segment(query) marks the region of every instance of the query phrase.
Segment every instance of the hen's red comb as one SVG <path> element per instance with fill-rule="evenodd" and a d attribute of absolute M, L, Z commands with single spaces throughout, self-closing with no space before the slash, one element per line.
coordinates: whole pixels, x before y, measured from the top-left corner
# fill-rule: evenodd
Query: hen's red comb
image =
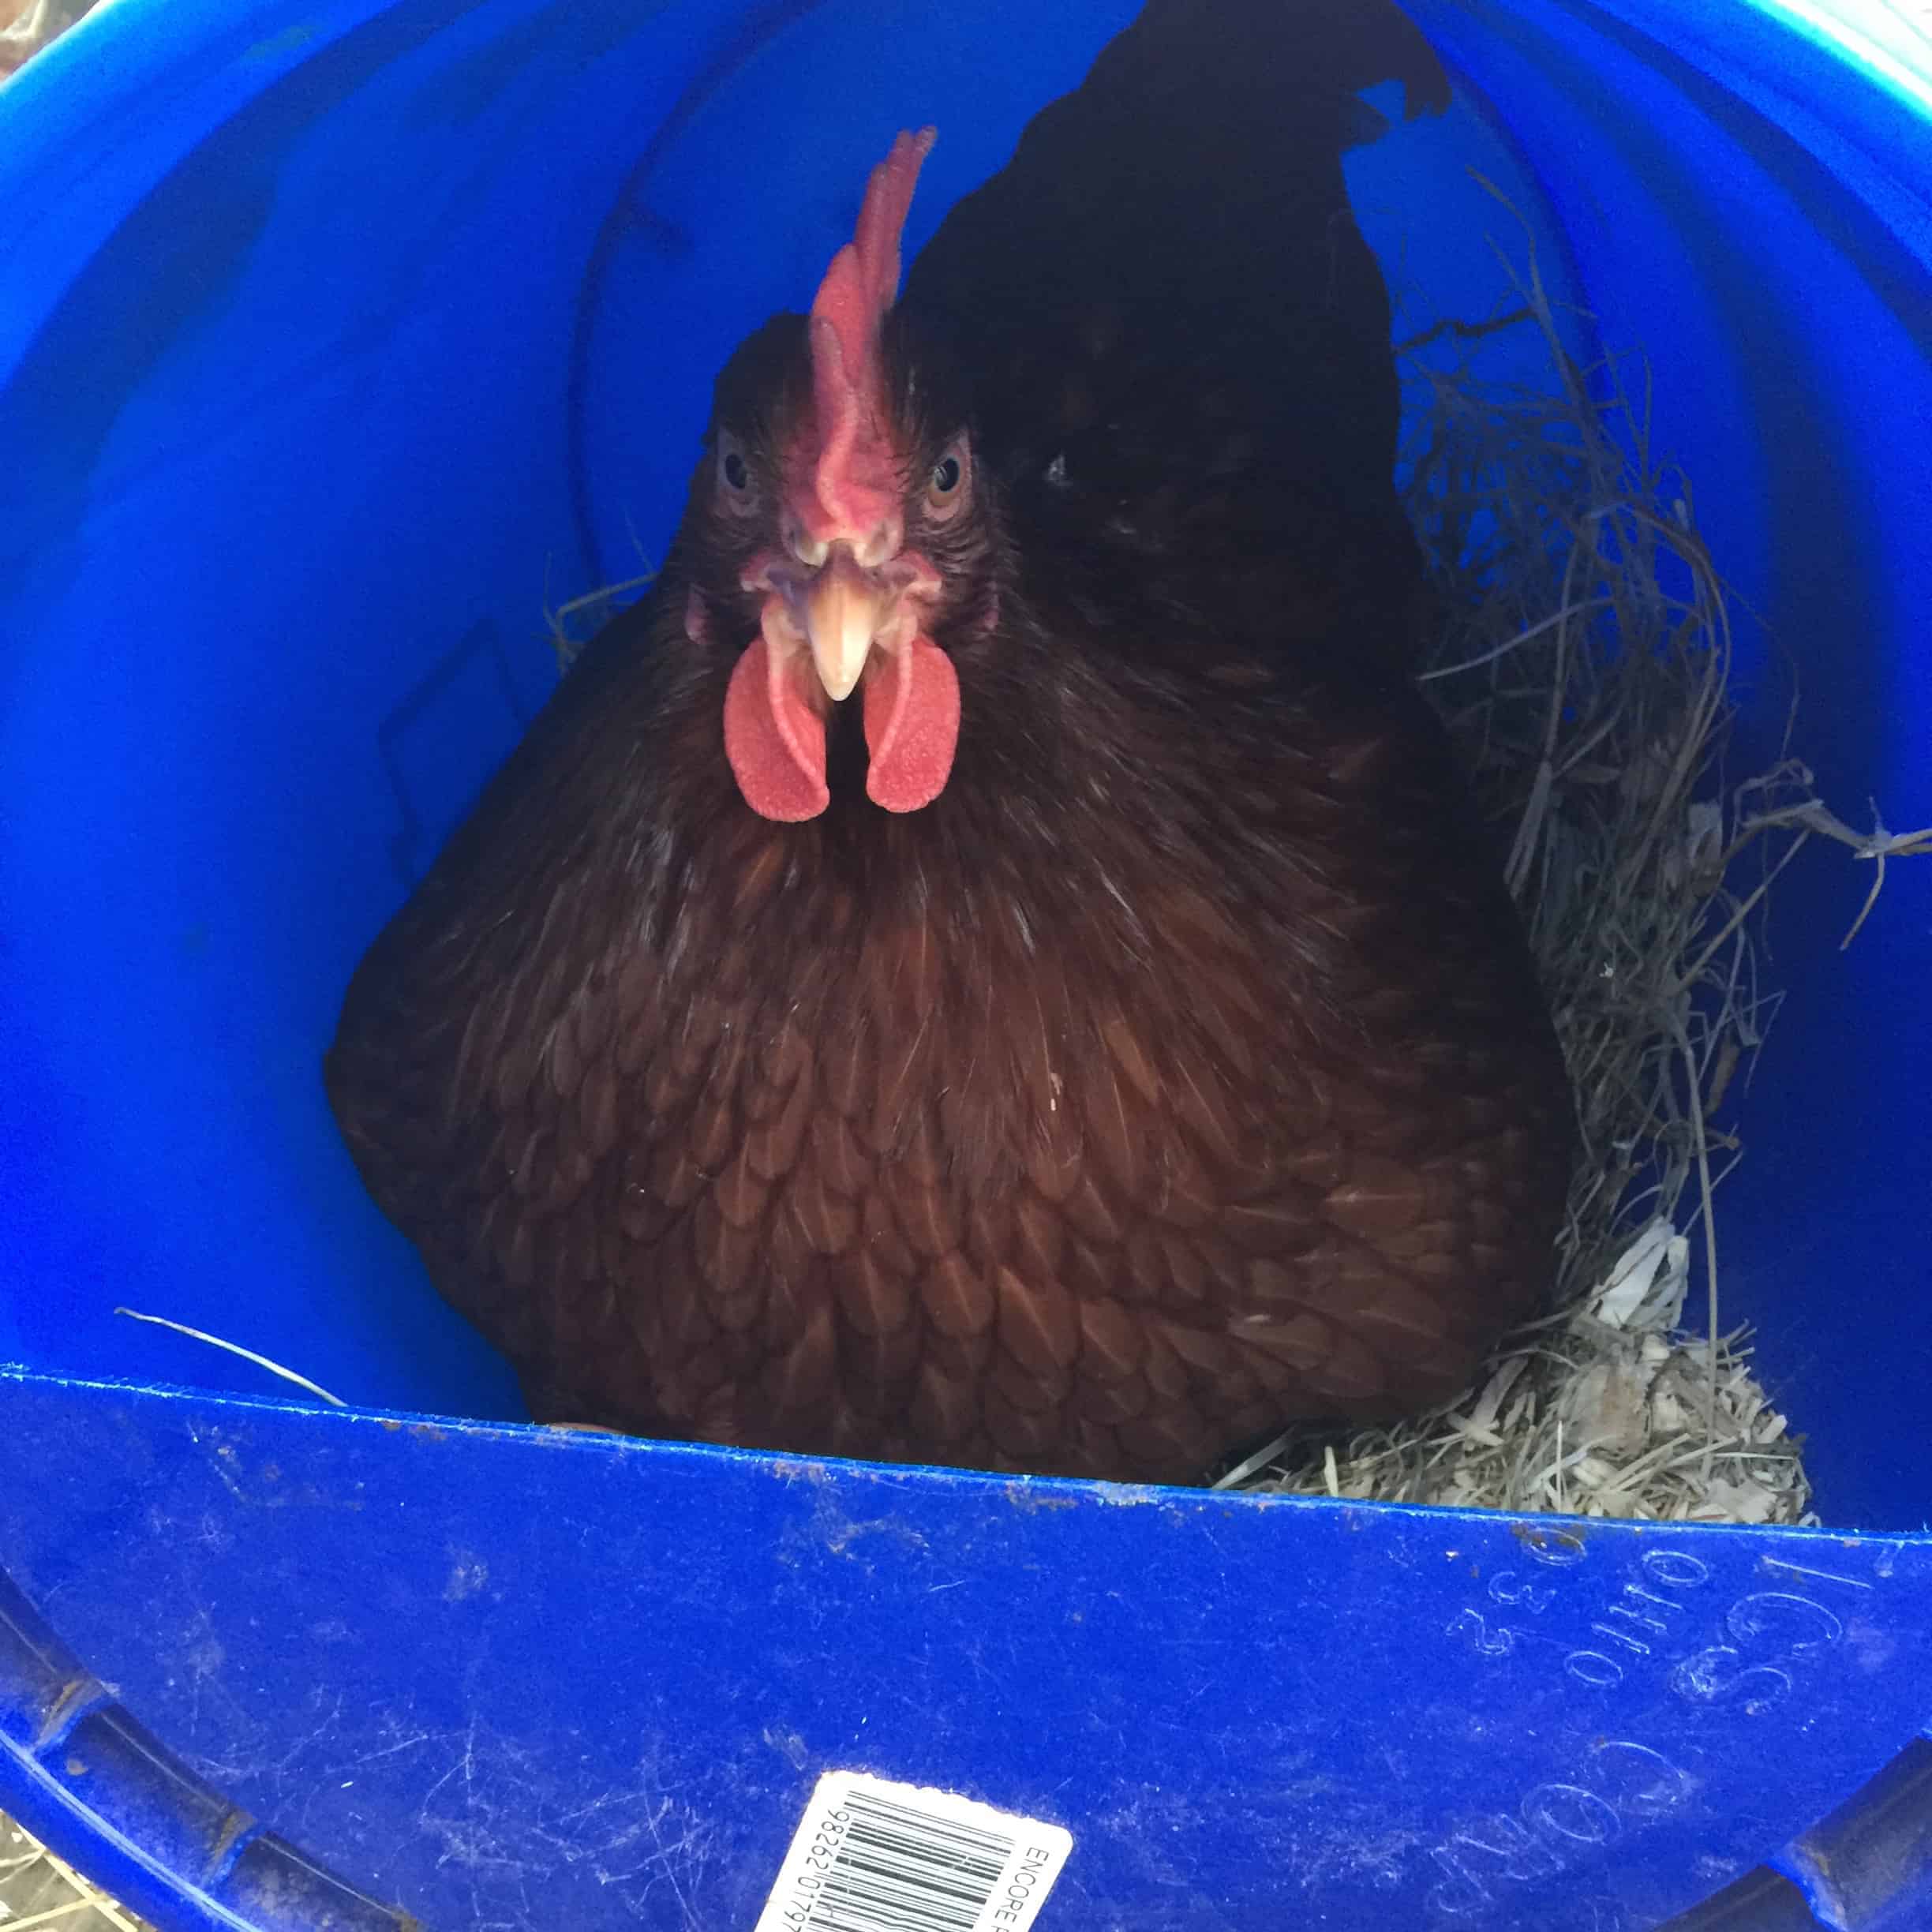
<path fill-rule="evenodd" d="M 820 509 L 829 524 L 856 534 L 872 530 L 897 501 L 897 479 L 892 453 L 876 430 L 884 401 L 877 350 L 878 328 L 897 296 L 900 273 L 900 238 L 921 167 L 937 137 L 929 126 L 917 133 L 901 132 L 887 158 L 872 170 L 854 238 L 836 255 L 812 303 L 810 326 L 819 450 L 814 481 Z"/>

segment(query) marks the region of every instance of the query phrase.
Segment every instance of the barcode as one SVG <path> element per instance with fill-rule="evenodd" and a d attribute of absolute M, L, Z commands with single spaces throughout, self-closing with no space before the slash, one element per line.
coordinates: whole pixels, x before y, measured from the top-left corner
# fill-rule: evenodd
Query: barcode
<path fill-rule="evenodd" d="M 1011 1837 L 946 1821 L 908 1807 L 854 1792 L 846 1799 L 850 1820 L 822 1890 L 803 1923 L 803 1932 L 972 1932 L 990 1900 L 1015 1844 Z"/>
<path fill-rule="evenodd" d="M 1071 1837 L 1060 1827 L 1004 1814 L 955 1795 L 886 1783 L 862 1773 L 833 1772 L 822 1777 L 755 1932 L 1026 1932 L 1071 1850 Z"/>

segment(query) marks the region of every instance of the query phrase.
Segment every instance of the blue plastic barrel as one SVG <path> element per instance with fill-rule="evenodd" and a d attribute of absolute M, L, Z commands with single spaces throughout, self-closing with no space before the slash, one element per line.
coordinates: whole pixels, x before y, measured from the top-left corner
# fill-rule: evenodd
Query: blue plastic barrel
<path fill-rule="evenodd" d="M 317 1063 L 351 966 L 549 687 L 542 608 L 638 570 L 672 525 L 717 364 L 753 322 L 807 298 L 894 129 L 940 125 L 908 246 L 1003 159 L 1030 113 L 1074 84 L 1134 1 L 114 0 L 0 92 L 0 1803 L 166 1928 L 751 1929 L 820 1772 L 838 1767 L 965 1794 L 1073 1834 L 1043 1932 L 1280 1932 L 1280 1927 L 1880 1932 L 1932 1921 L 1932 889 L 1904 866 L 1852 951 L 1836 947 L 1865 878 L 1825 863 L 1788 874 L 1776 968 L 1791 990 L 1747 1116 L 1752 1153 L 1725 1198 L 1728 1310 L 1756 1320 L 1777 1398 L 1806 1433 L 1830 1535 L 1613 1526 L 886 1470 L 531 1431 L 505 1370 L 441 1305 L 360 1188 L 325 1111 Z M 1717 555 L 1803 683 L 1806 740 L 1830 796 L 1924 811 L 1932 770 L 1932 65 L 1908 6 L 1812 0 L 1414 0 L 1459 84 L 1460 108 L 1354 158 L 1370 232 L 1449 306 L 1473 291 L 1467 163 L 1505 184 L 1606 342 L 1648 352 L 1659 439 L 1684 459 Z M 324 1409 L 236 1360 L 114 1314 L 128 1303 L 213 1331 L 301 1370 L 355 1406 Z"/>

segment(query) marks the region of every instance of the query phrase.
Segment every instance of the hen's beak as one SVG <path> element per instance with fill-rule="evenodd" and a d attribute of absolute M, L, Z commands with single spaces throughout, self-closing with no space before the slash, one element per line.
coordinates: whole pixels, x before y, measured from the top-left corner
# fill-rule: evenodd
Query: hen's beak
<path fill-rule="evenodd" d="M 874 642 L 888 619 L 893 597 L 874 575 L 861 567 L 845 545 L 839 543 L 805 590 L 802 604 L 805 627 L 817 672 L 827 695 L 834 702 L 844 700 L 857 684 Z"/>

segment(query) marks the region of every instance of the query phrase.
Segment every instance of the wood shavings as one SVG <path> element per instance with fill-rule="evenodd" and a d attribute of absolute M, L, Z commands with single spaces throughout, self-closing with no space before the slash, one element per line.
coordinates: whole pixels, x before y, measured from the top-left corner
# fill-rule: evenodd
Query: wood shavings
<path fill-rule="evenodd" d="M 1658 1260 L 1685 1245 L 1673 1234 L 1660 1244 L 1652 1222 L 1568 1316 L 1521 1333 L 1462 1402 L 1398 1429 L 1360 1432 L 1343 1443 L 1324 1443 L 1317 1464 L 1292 1436 L 1275 1446 L 1274 1466 L 1247 1487 L 1370 1500 L 1681 1522 L 1814 1523 L 1800 1447 L 1754 1377 L 1745 1333 L 1720 1337 L 1715 1354 L 1716 1428 L 1707 1428 L 1705 1392 L 1714 1384 L 1709 1344 L 1672 1327 L 1688 1258 L 1676 1260 L 1678 1290 L 1627 1302 L 1629 1282 L 1668 1277 Z M 1598 1319 L 1606 1301 L 1620 1311 L 1616 1326 Z"/>
<path fill-rule="evenodd" d="M 60 1932 L 152 1932 L 148 1926 L 19 1826 L 0 1818 L 0 1932 L 36 1932 L 36 1927 L 60 1928 Z"/>
<path fill-rule="evenodd" d="M 1616 1330 L 1676 1326 L 1688 1285 L 1689 1245 L 1662 1216 L 1652 1222 L 1618 1260 L 1589 1303 L 1589 1316 L 1606 1327 Z"/>
<path fill-rule="evenodd" d="M 1445 622 L 1422 683 L 1463 750 L 1529 930 L 1575 1086 L 1583 1150 L 1544 1316 L 1504 1341 L 1467 1396 L 1398 1427 L 1354 1433 L 1290 1430 L 1218 1485 L 1371 1500 L 1672 1521 L 1814 1524 L 1802 1446 L 1758 1379 L 1747 1331 L 1720 1323 L 1715 1192 L 1742 1148 L 1721 1109 L 1736 1102 L 1779 1002 L 1761 979 L 1756 934 L 1770 889 L 1812 837 L 1835 841 L 1874 870 L 1849 938 L 1868 916 L 1888 860 L 1932 851 L 1932 830 L 1856 832 L 1827 808 L 1796 759 L 1725 788 L 1732 636 L 1728 597 L 1698 531 L 1689 481 L 1650 455 L 1647 386 L 1613 360 L 1586 369 L 1572 357 L 1530 253 L 1519 268 L 1500 249 L 1515 298 L 1492 322 L 1434 324 L 1398 345 L 1409 401 L 1408 507 L 1431 564 Z M 1511 388 L 1480 378 L 1470 358 L 1499 332 L 1537 329 L 1552 376 L 1546 386 Z M 1694 1234 L 1702 1251 L 1702 1336 L 1685 1329 Z"/>

